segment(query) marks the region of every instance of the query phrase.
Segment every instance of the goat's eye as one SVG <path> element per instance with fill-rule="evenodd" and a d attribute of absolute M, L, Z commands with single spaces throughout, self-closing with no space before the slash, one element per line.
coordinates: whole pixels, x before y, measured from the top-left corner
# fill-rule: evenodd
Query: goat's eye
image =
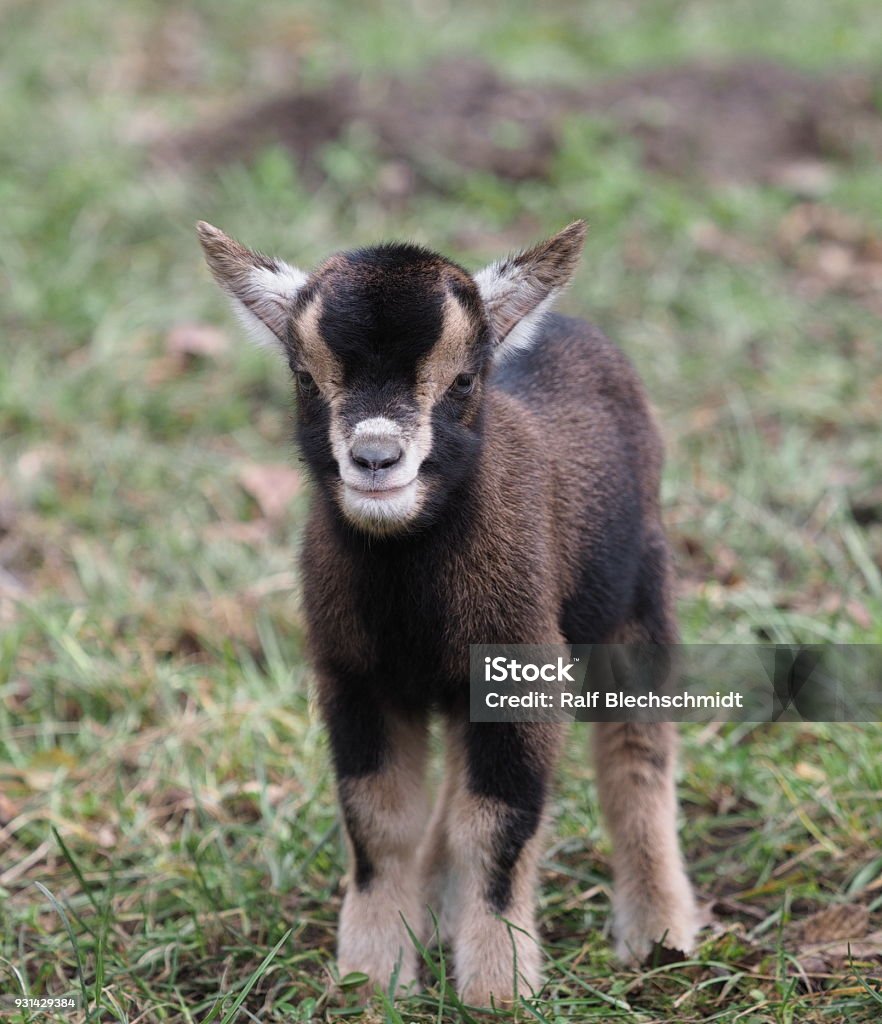
<path fill-rule="evenodd" d="M 297 371 L 295 375 L 299 390 L 304 396 L 314 396 L 318 391 L 318 387 L 312 375 L 304 371 Z"/>
<path fill-rule="evenodd" d="M 474 389 L 477 375 L 472 373 L 463 373 L 458 375 L 450 389 L 452 393 L 458 396 L 468 396 Z"/>

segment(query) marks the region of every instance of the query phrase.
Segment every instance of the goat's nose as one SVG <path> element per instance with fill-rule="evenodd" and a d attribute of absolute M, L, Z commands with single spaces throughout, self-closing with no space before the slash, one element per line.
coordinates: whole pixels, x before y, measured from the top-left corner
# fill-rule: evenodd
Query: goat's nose
<path fill-rule="evenodd" d="M 373 439 L 357 440 L 351 445 L 350 453 L 352 460 L 361 467 L 375 471 L 388 468 L 396 464 L 402 458 L 403 450 L 397 439 Z"/>

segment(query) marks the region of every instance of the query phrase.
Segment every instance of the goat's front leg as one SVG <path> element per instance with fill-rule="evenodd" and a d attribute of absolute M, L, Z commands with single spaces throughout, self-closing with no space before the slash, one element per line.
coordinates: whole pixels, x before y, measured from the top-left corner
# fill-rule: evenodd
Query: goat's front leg
<path fill-rule="evenodd" d="M 692 891 L 684 868 L 677 835 L 677 803 L 675 790 L 676 730 L 672 723 L 598 723 L 595 733 L 595 752 L 599 798 L 613 842 L 614 912 L 618 955 L 629 962 L 644 960 L 656 943 L 688 953 L 693 949 L 699 920 Z"/>
<path fill-rule="evenodd" d="M 350 857 L 350 869 L 338 929 L 338 966 L 341 977 L 352 972 L 364 972 L 371 979 L 366 988 L 387 987 L 397 967 L 399 985 L 404 989 L 417 979 L 417 956 L 406 926 L 417 931 L 423 910 L 417 869 L 416 848 L 424 832 L 428 808 L 424 784 L 427 744 L 426 721 L 385 714 L 364 700 L 323 701 L 337 776 L 339 798 Z"/>
<path fill-rule="evenodd" d="M 510 1003 L 515 995 L 530 995 L 539 988 L 541 955 L 535 920 L 536 887 L 545 806 L 560 742 L 560 727 L 534 724 L 463 723 L 451 734 L 451 742 L 458 744 L 459 784 L 450 784 L 446 839 L 455 892 L 453 905 L 454 965 L 460 996 L 468 1004 L 486 1006 L 493 1000 L 499 1005 Z"/>

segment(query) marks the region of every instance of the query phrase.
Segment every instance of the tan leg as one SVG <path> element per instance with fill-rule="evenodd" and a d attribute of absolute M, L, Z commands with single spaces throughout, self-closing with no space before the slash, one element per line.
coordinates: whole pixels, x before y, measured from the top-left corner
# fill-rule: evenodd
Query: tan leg
<path fill-rule="evenodd" d="M 454 968 L 460 996 L 466 1004 L 481 1006 L 509 1004 L 515 994 L 531 995 L 541 984 L 541 951 L 536 929 L 535 912 L 538 861 L 541 853 L 546 799 L 559 744 L 559 728 L 548 726 L 462 723 L 450 731 L 444 845 L 453 892 L 442 914 L 453 930 Z"/>
<path fill-rule="evenodd" d="M 452 808 L 455 823 L 454 858 L 457 881 L 454 956 L 455 973 L 460 996 L 466 1004 L 480 1006 L 509 1004 L 515 995 L 531 995 L 541 987 L 541 952 L 535 918 L 537 867 L 542 847 L 542 822 L 523 845 L 516 864 L 510 870 L 511 894 L 505 904 L 488 897 L 489 880 L 497 869 L 493 867 L 494 850 L 500 843 L 500 835 L 510 828 L 507 808 L 497 802 L 466 796 Z"/>
<path fill-rule="evenodd" d="M 417 978 L 417 955 L 404 922 L 418 935 L 424 910 L 416 854 L 417 846 L 424 833 L 429 806 L 424 786 L 427 743 L 425 724 L 387 720 L 380 769 L 364 774 L 342 776 L 338 783 L 350 855 L 351 869 L 341 913 L 338 935 L 338 964 L 341 977 L 355 971 L 367 973 L 373 985 L 386 988 L 399 961 L 399 986 L 411 986 Z"/>
<path fill-rule="evenodd" d="M 684 869 L 677 836 L 677 804 L 674 779 L 677 743 L 676 729 L 672 723 L 598 723 L 595 729 L 595 757 L 600 802 L 612 839 L 615 888 L 614 908 L 618 955 L 628 962 L 644 961 L 657 941 L 670 948 L 687 952 L 693 949 L 698 923 L 693 893 Z"/>

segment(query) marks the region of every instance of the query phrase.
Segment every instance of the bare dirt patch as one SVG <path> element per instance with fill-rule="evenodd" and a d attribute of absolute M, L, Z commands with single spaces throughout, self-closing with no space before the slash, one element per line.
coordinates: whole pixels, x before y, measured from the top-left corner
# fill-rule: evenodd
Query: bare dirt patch
<path fill-rule="evenodd" d="M 446 168 L 486 171 L 511 180 L 546 177 L 560 142 L 562 122 L 569 116 L 583 114 L 609 119 L 639 143 L 647 167 L 670 174 L 714 180 L 777 180 L 811 191 L 823 182 L 823 163 L 851 158 L 859 149 L 882 155 L 882 121 L 875 75 L 855 73 L 819 76 L 768 62 L 752 61 L 720 66 L 690 65 L 638 73 L 574 87 L 511 83 L 481 61 L 458 59 L 441 62 L 412 77 L 390 76 L 359 80 L 342 75 L 321 88 L 289 93 L 245 106 L 219 122 L 163 141 L 155 150 L 159 160 L 207 165 L 247 160 L 264 146 L 278 144 L 294 153 L 308 183 L 322 180 L 322 149 L 354 129 L 370 138 L 387 167 L 391 191 L 442 185 Z"/>

